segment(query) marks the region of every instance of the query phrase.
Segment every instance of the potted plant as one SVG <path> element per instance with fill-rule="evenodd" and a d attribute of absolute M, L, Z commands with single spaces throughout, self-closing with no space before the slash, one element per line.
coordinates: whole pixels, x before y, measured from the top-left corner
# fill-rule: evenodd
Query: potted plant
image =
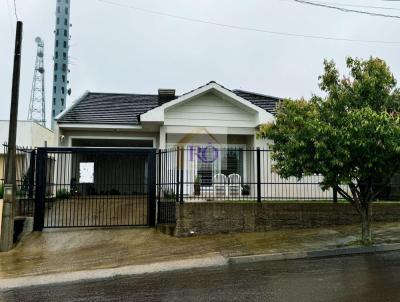
<path fill-rule="evenodd" d="M 66 190 L 68 189 L 62 188 L 56 191 L 56 199 L 69 199 L 71 195 L 70 192 L 71 191 Z"/>
<path fill-rule="evenodd" d="M 200 196 L 200 188 L 201 186 L 200 181 L 200 177 L 198 176 L 196 176 L 194 180 L 194 195 L 198 196 L 199 194 Z"/>
<path fill-rule="evenodd" d="M 244 184 L 242 187 L 242 194 L 243 196 L 247 196 L 250 195 L 250 186 L 248 184 Z"/>
<path fill-rule="evenodd" d="M 164 193 L 164 198 L 167 200 L 175 200 L 175 198 L 176 196 L 174 191 L 169 189 L 165 189 L 163 195 Z"/>

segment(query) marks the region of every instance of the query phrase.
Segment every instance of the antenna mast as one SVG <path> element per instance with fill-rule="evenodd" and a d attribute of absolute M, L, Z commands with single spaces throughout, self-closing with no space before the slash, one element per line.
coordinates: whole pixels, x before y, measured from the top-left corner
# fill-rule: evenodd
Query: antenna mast
<path fill-rule="evenodd" d="M 44 42 L 40 37 L 36 37 L 35 41 L 37 45 L 37 52 L 35 65 L 32 86 L 30 102 L 28 116 L 28 120 L 35 121 L 44 126 L 46 126 L 45 109 L 45 97 L 44 76 L 44 72 L 45 72 L 43 60 L 44 54 Z"/>

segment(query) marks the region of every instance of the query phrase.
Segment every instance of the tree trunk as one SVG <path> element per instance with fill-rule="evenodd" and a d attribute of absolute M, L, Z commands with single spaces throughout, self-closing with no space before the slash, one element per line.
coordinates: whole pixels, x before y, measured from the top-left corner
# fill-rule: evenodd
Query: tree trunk
<path fill-rule="evenodd" d="M 371 202 L 368 202 L 367 205 L 363 205 L 361 209 L 361 213 L 362 227 L 362 236 L 361 240 L 364 245 L 371 244 L 372 242 L 371 219 L 372 221 L 372 206 Z"/>

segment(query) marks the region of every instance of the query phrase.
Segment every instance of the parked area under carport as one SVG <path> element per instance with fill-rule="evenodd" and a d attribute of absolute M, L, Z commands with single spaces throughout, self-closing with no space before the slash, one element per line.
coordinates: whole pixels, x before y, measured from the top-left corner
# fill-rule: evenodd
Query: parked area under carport
<path fill-rule="evenodd" d="M 38 148 L 36 167 L 35 216 L 34 230 L 40 230 L 45 228 L 86 227 L 127 226 L 143 226 L 154 225 L 155 207 L 155 149 L 149 148 L 111 148 L 74 147 L 70 148 Z"/>

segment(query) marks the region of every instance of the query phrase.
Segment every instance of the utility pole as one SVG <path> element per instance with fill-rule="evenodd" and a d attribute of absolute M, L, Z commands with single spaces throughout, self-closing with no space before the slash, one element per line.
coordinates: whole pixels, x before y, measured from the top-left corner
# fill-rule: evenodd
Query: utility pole
<path fill-rule="evenodd" d="M 21 55 L 22 33 L 23 23 L 17 20 L 14 58 L 12 86 L 10 115 L 9 126 L 8 145 L 8 149 L 6 161 L 3 207 L 2 222 L 0 244 L 0 251 L 4 252 L 8 251 L 12 248 L 13 244 L 14 218 L 14 212 L 16 197 L 16 139 L 17 129 L 18 107 L 19 92 L 20 72 Z"/>

